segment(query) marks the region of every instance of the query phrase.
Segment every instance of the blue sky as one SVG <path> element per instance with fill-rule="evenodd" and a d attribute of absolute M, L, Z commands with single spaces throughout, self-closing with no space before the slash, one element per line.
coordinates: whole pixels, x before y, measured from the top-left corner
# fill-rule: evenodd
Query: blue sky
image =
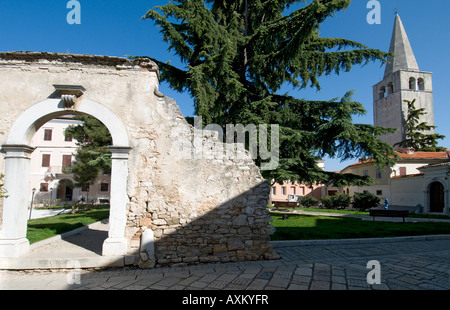
<path fill-rule="evenodd" d="M 163 61 L 172 61 L 172 64 L 179 64 L 177 57 L 168 53 L 167 44 L 162 41 L 158 30 L 151 21 L 144 21 L 140 18 L 153 6 L 166 4 L 170 0 L 137 0 L 131 1 L 107 0 L 79 0 L 81 7 L 81 24 L 68 25 L 66 17 L 70 10 L 66 8 L 68 0 L 0 0 L 0 51 L 36 51 L 117 56 L 136 55 L 153 57 Z M 378 0 L 381 4 L 381 24 L 368 25 L 366 17 L 370 10 L 366 8 L 368 0 L 353 0 L 349 8 L 323 23 L 321 31 L 323 37 L 341 37 L 354 40 L 373 48 L 388 51 L 394 22 L 394 13 L 397 8 L 405 27 L 421 71 L 433 72 L 434 105 L 435 123 L 438 133 L 448 136 L 445 140 L 440 140 L 440 145 L 450 148 L 450 123 L 447 118 L 450 112 L 450 63 L 449 59 L 450 43 L 450 2 L 443 0 Z M 357 66 L 350 72 L 321 78 L 321 92 L 311 89 L 289 92 L 300 98 L 327 100 L 343 96 L 349 90 L 355 90 L 354 99 L 363 104 L 367 111 L 367 116 L 356 118 L 355 122 L 373 124 L 372 93 L 372 86 L 383 78 L 384 69 L 378 62 L 363 67 Z M 160 88 L 164 94 L 175 99 L 186 117 L 193 115 L 193 104 L 189 95 L 175 92 L 163 83 Z M 339 170 L 356 160 L 342 163 L 337 159 L 326 159 L 326 170 Z"/>

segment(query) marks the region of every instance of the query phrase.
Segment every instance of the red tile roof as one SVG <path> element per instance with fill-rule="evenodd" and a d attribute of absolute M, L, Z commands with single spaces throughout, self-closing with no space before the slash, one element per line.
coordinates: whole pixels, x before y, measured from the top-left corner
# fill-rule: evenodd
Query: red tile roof
<path fill-rule="evenodd" d="M 416 152 L 409 154 L 401 152 L 396 151 L 397 155 L 398 155 L 403 159 L 409 159 L 413 160 L 422 159 L 428 160 L 435 159 L 441 159 L 443 160 L 450 159 L 450 150 L 445 151 L 447 152 Z M 364 160 L 361 160 L 358 162 L 350 165 L 343 169 L 342 171 L 348 168 L 364 164 L 373 162 L 373 159 L 368 159 Z"/>
<path fill-rule="evenodd" d="M 408 159 L 448 159 L 448 151 L 446 152 L 415 152 L 411 154 L 401 153 L 397 152 L 397 153 L 401 158 Z"/>

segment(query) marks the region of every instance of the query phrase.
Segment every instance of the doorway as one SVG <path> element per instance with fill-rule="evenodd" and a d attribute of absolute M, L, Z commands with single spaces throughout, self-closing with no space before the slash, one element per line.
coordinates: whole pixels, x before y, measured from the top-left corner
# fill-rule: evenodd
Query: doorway
<path fill-rule="evenodd" d="M 445 204 L 444 193 L 444 186 L 439 182 L 435 182 L 431 183 L 429 192 L 430 196 L 430 212 L 435 212 L 442 213 L 444 209 Z"/>
<path fill-rule="evenodd" d="M 74 185 L 72 181 L 67 179 L 60 180 L 57 189 L 57 199 L 62 201 L 65 202 L 69 202 L 73 200 L 73 191 Z"/>

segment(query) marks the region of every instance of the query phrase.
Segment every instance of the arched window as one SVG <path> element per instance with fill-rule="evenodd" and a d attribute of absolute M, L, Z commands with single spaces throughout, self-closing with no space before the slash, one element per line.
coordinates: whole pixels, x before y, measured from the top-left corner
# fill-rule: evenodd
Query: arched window
<path fill-rule="evenodd" d="M 418 89 L 416 87 L 416 79 L 413 77 L 412 76 L 409 80 L 409 88 L 410 90 L 414 90 Z"/>
<path fill-rule="evenodd" d="M 423 78 L 419 78 L 418 81 L 418 87 L 419 91 L 424 91 L 425 89 L 425 82 Z"/>
<path fill-rule="evenodd" d="M 386 92 L 387 90 L 387 96 L 388 96 L 393 93 L 393 83 L 391 82 L 389 82 L 387 86 Z"/>
<path fill-rule="evenodd" d="M 379 99 L 383 99 L 384 98 L 386 93 L 386 89 L 385 86 L 382 86 L 379 91 Z"/>

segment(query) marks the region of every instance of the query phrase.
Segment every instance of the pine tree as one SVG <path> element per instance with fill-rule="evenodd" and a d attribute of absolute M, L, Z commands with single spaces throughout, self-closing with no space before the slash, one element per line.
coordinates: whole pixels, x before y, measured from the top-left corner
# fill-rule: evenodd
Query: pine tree
<path fill-rule="evenodd" d="M 77 150 L 75 154 L 75 163 L 66 172 L 74 174 L 75 186 L 79 187 L 92 185 L 101 174 L 111 174 L 111 153 L 108 148 L 112 143 L 112 138 L 109 131 L 103 123 L 92 117 L 84 115 L 80 115 L 73 118 L 76 120 L 83 121 L 83 125 L 69 126 L 65 131 L 65 136 L 73 138 L 77 141 Z"/>
<path fill-rule="evenodd" d="M 416 98 L 412 101 L 404 100 L 407 104 L 407 108 L 406 115 L 404 115 L 404 124 L 405 140 L 402 141 L 394 145 L 402 148 L 412 148 L 416 151 L 433 152 L 442 152 L 446 151 L 446 148 L 437 146 L 437 140 L 444 139 L 445 136 L 435 133 L 426 134 L 425 132 L 433 130 L 437 127 L 429 125 L 425 122 L 420 122 L 420 117 L 427 114 L 426 110 L 423 108 L 416 109 L 415 104 Z"/>
<path fill-rule="evenodd" d="M 203 118 L 206 124 L 215 123 L 225 128 L 225 124 L 280 124 L 279 165 L 277 169 L 262 172 L 267 179 L 279 182 L 286 180 L 306 182 L 332 182 L 336 185 L 352 182 L 367 182 L 368 178 L 322 171 L 316 164 L 316 160 L 326 155 L 344 160 L 365 157 L 373 158 L 378 165 L 385 166 L 392 163 L 393 150 L 389 145 L 378 140 L 378 136 L 393 131 L 368 125 L 352 123 L 353 116 L 365 114 L 362 104 L 352 101 L 352 92 L 347 92 L 341 100 L 319 101 L 299 99 L 281 92 L 282 87 L 288 85 L 298 90 L 311 86 L 320 90 L 319 77 L 351 70 L 352 66 L 377 61 L 386 62 L 388 54 L 353 41 L 339 38 L 322 38 L 319 34 L 319 25 L 336 12 L 349 6 L 352 0 L 315 0 L 310 2 L 295 0 L 173 0 L 169 4 L 150 9 L 143 18 L 153 20 L 161 30 L 163 40 L 169 43 L 169 50 L 175 52 L 185 66 L 181 69 L 153 58 L 160 68 L 162 80 L 168 82 L 173 89 L 190 93 L 194 99 L 195 113 Z M 294 10 L 292 6 L 303 3 L 302 8 Z"/>

